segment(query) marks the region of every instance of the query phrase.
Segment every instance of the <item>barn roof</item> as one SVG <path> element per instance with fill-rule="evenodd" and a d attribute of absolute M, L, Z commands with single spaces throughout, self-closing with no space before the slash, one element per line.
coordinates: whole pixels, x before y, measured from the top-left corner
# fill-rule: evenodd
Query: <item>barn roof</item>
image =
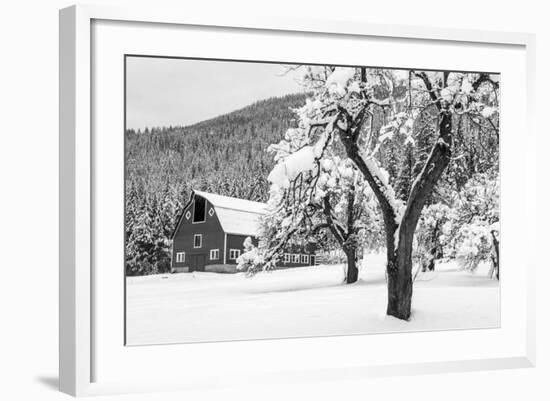
<path fill-rule="evenodd" d="M 259 232 L 260 216 L 265 213 L 266 207 L 266 203 L 257 202 L 215 194 L 199 191 L 194 191 L 195 194 L 204 198 L 215 207 L 215 211 L 222 227 L 226 233 L 251 236 L 257 236 Z"/>

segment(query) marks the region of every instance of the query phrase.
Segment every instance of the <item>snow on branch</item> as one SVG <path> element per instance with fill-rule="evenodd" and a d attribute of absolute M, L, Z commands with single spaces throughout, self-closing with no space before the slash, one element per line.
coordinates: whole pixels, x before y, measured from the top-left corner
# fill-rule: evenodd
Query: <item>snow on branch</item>
<path fill-rule="evenodd" d="M 393 210 L 396 225 L 400 224 L 401 215 L 402 207 L 402 203 L 396 199 L 395 192 L 390 184 L 389 179 L 389 173 L 384 169 L 379 166 L 375 158 L 371 156 L 369 157 L 363 157 L 366 165 L 370 173 L 373 177 L 377 184 L 380 190 Z"/>
<path fill-rule="evenodd" d="M 331 138 L 332 131 L 334 130 L 334 124 L 337 119 L 337 114 L 334 117 L 315 123 L 315 126 L 324 126 L 325 128 L 323 133 L 314 145 L 306 145 L 294 152 L 289 154 L 278 162 L 268 176 L 268 181 L 276 188 L 289 188 L 291 182 L 301 174 L 315 169 L 319 160 L 322 156 Z"/>

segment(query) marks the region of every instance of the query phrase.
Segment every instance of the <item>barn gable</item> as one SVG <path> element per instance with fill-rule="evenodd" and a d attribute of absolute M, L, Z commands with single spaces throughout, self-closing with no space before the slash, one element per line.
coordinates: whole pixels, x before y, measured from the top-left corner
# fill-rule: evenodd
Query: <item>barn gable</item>
<path fill-rule="evenodd" d="M 195 264 L 203 265 L 207 263 L 224 263 L 225 240 L 225 236 L 214 207 L 207 199 L 195 193 L 193 193 L 189 201 L 183 210 L 173 235 L 172 250 L 172 268 L 181 268 Z"/>

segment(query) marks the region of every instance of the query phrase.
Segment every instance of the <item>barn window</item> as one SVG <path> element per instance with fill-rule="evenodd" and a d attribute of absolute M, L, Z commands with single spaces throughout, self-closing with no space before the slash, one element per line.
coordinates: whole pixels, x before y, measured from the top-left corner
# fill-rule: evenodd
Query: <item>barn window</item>
<path fill-rule="evenodd" d="M 218 260 L 219 258 L 219 249 L 211 249 L 210 252 L 210 260 Z"/>
<path fill-rule="evenodd" d="M 195 199 L 194 204 L 194 208 L 193 223 L 198 223 L 203 222 L 205 221 L 206 205 L 206 199 L 201 197 L 196 196 Z"/>
<path fill-rule="evenodd" d="M 301 263 L 304 264 L 308 264 L 309 262 L 309 256 L 307 255 L 301 255 Z"/>
<path fill-rule="evenodd" d="M 236 260 L 240 255 L 240 250 L 238 249 L 230 249 L 229 255 L 229 259 L 232 260 Z"/>
<path fill-rule="evenodd" d="M 299 263 L 300 261 L 300 255 L 298 254 L 293 254 L 292 257 L 292 262 L 295 263 Z"/>
<path fill-rule="evenodd" d="M 290 263 L 290 254 L 286 253 L 284 255 L 284 261 L 285 265 L 286 263 Z"/>
<path fill-rule="evenodd" d="M 176 255 L 176 263 L 184 263 L 185 261 L 185 252 L 177 252 Z"/>
<path fill-rule="evenodd" d="M 194 248 L 201 248 L 202 246 L 202 234 L 195 234 L 194 237 Z"/>

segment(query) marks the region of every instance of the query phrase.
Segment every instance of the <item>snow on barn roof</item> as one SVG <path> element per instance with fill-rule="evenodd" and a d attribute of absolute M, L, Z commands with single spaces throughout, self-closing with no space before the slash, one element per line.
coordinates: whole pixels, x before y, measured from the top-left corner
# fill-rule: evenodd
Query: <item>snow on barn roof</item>
<path fill-rule="evenodd" d="M 194 191 L 195 194 L 204 198 L 215 207 L 215 211 L 222 227 L 226 233 L 251 236 L 257 236 L 259 231 L 259 216 L 265 213 L 266 203 L 257 202 L 215 194 L 199 191 Z"/>

